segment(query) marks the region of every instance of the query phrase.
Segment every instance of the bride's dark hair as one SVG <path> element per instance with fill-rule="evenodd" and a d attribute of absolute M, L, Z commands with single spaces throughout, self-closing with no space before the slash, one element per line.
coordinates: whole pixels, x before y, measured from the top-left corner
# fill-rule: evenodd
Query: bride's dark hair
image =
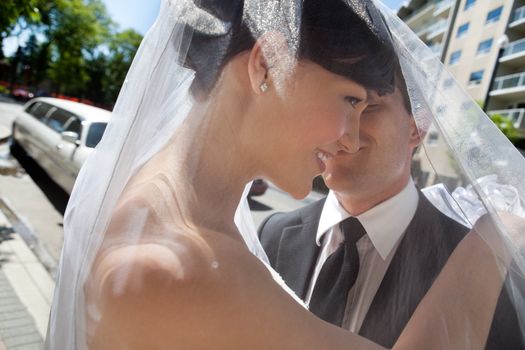
<path fill-rule="evenodd" d="M 346 77 L 381 95 L 394 92 L 394 75 L 397 59 L 386 24 L 379 12 L 369 0 L 361 0 L 352 8 L 352 2 L 341 0 L 304 0 L 302 4 L 297 52 L 297 58 L 310 60 L 332 72 Z M 294 6 L 302 2 L 295 0 L 196 0 L 190 6 L 184 19 L 188 34 L 192 35 L 186 59 L 183 64 L 197 72 L 191 89 L 193 94 L 208 94 L 215 84 L 222 69 L 227 62 L 236 55 L 252 48 L 256 40 L 247 23 L 259 14 L 258 20 L 270 22 L 269 30 L 281 31 L 291 28 L 271 28 L 271 18 L 262 18 L 265 14 L 247 10 L 258 6 L 250 2 L 273 1 L 282 14 L 294 13 Z"/>

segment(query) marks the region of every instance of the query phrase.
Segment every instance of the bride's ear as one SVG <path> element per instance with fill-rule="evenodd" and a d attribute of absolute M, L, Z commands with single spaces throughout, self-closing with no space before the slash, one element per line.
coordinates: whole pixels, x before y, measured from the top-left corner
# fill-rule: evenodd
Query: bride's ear
<path fill-rule="evenodd" d="M 268 85 L 268 66 L 264 57 L 260 41 L 258 40 L 253 47 L 250 52 L 248 63 L 248 72 L 250 83 L 252 90 L 255 94 L 259 94 L 263 92 L 264 88 L 260 89 L 264 84 Z"/>
<path fill-rule="evenodd" d="M 267 32 L 259 38 L 251 49 L 248 61 L 248 72 L 251 86 L 254 93 L 261 94 L 274 86 L 274 82 L 280 79 L 279 74 L 286 70 L 281 69 L 281 65 L 285 62 L 289 61 L 291 55 L 285 38 L 280 32 Z"/>

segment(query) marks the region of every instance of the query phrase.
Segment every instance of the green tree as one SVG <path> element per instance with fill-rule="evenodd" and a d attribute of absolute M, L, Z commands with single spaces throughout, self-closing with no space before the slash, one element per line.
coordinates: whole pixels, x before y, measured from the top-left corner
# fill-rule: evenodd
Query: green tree
<path fill-rule="evenodd" d="M 116 34 L 117 35 L 112 36 L 109 42 L 109 52 L 107 60 L 107 65 L 104 86 L 106 93 L 108 103 L 114 103 L 117 97 L 133 59 L 143 38 L 142 35 L 131 29 L 128 29 Z"/>
<path fill-rule="evenodd" d="M 41 20 L 39 7 L 41 6 L 43 1 L 39 0 L 2 0 L 0 3 L 0 39 L 3 39 L 9 35 L 20 20 L 23 20 L 28 23 L 33 23 L 38 22 Z"/>
<path fill-rule="evenodd" d="M 125 30 L 125 31 L 113 34 L 109 37 L 107 42 L 98 50 L 97 55 L 89 59 L 87 70 L 90 79 L 87 85 L 87 90 L 86 97 L 92 100 L 103 103 L 109 106 L 115 102 L 130 65 L 143 37 L 133 30 Z"/>
<path fill-rule="evenodd" d="M 107 58 L 105 54 L 100 54 L 95 58 L 90 60 L 87 68 L 87 72 L 89 76 L 89 80 L 86 86 L 86 93 L 85 97 L 93 101 L 107 105 L 112 105 L 108 100 L 107 93 L 107 89 L 105 85 L 107 78 Z"/>
<path fill-rule="evenodd" d="M 31 60 L 33 74 L 34 84 L 38 85 L 48 77 L 47 73 L 49 68 L 50 62 L 50 43 L 46 41 L 39 44 L 35 57 Z"/>
<path fill-rule="evenodd" d="M 87 83 L 89 82 L 89 76 L 87 68 L 88 60 L 96 55 L 97 48 L 109 37 L 112 22 L 104 5 L 101 0 L 57 0 L 55 5 L 49 12 L 50 23 L 47 33 L 51 45 L 50 50 L 51 63 L 49 70 L 49 76 L 54 81 L 56 92 L 74 95 L 81 97 L 85 95 Z"/>
<path fill-rule="evenodd" d="M 519 134 L 517 129 L 514 126 L 511 119 L 498 114 L 495 114 L 490 117 L 491 119 L 494 123 L 502 132 L 513 144 L 517 142 L 519 138 Z"/>
<path fill-rule="evenodd" d="M 109 16 L 102 0 L 8 0 L 0 5 L 0 10 L 13 2 L 28 4 L 30 10 L 11 12 L 10 29 L 13 35 L 12 27 L 17 29 L 14 34 L 19 34 L 26 28 L 33 32 L 28 41 L 9 60 L 13 68 L 12 76 L 19 83 L 36 86 L 45 81 L 50 83 L 52 92 L 83 98 L 110 105 L 114 103 L 136 52 L 142 39 L 141 35 L 133 30 L 125 30 L 120 32 Z M 32 74 L 25 74 L 26 82 L 20 75 L 20 67 Z M 38 14 L 38 18 L 27 17 L 33 12 Z M 7 12 L 1 14 L 7 18 Z"/>

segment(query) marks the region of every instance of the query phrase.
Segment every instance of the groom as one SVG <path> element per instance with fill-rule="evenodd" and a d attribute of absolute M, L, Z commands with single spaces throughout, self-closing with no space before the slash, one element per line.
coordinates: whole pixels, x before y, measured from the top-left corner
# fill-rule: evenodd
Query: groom
<path fill-rule="evenodd" d="M 414 185 L 410 175 L 411 158 L 421 139 L 411 112 L 410 103 L 402 74 L 398 71 L 395 92 L 384 96 L 371 92 L 369 105 L 362 115 L 358 131 L 348 131 L 338 143 L 337 150 L 325 150 L 337 155 L 327 160 L 323 177 L 331 191 L 325 199 L 289 213 L 277 213 L 264 220 L 259 229 L 259 236 L 272 266 L 281 274 L 285 281 L 309 306 L 311 311 L 327 321 L 360 334 L 385 347 L 392 347 L 417 306 L 468 229 L 437 210 Z M 502 292 L 485 349 L 525 349 L 514 310 L 505 292 Z"/>

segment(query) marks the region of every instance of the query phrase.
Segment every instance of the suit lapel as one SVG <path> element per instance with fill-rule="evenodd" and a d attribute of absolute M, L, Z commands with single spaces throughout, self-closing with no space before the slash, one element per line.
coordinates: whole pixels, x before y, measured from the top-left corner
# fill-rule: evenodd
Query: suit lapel
<path fill-rule="evenodd" d="M 294 226 L 285 227 L 282 234 L 277 257 L 276 265 L 276 269 L 281 275 L 287 284 L 298 296 L 304 300 L 307 290 L 308 284 L 315 266 L 320 248 L 316 244 L 316 234 L 322 209 L 324 204 L 324 199 L 315 203 L 306 210 L 301 213 L 301 223 Z"/>
<path fill-rule="evenodd" d="M 284 230 L 277 259 L 277 269 L 281 274 L 285 281 L 300 298 L 304 299 L 306 294 L 307 284 L 310 278 L 315 263 L 317 258 L 319 248 L 315 242 L 315 231 L 312 236 L 312 229 L 314 225 L 308 224 L 289 227 Z"/>

